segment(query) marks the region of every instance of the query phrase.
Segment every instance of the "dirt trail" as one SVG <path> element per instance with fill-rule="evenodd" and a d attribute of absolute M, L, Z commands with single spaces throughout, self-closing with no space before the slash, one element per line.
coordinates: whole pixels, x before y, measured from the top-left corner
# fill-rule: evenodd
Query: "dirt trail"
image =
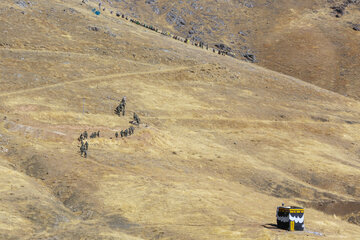
<path fill-rule="evenodd" d="M 93 77 L 64 82 L 38 87 L 28 89 L 20 90 L 6 93 L 2 93 L 1 92 L 0 97 L 5 97 L 17 94 L 27 93 L 29 92 L 43 90 L 56 87 L 77 83 L 93 81 L 97 81 L 101 80 L 102 81 L 109 80 L 114 78 L 123 77 L 142 75 L 154 74 L 159 73 L 165 73 L 169 72 L 186 70 L 192 68 L 190 67 L 176 67 L 178 68 L 173 68 L 158 70 L 149 71 L 141 72 L 126 73 L 118 74 L 114 74 L 102 76 Z"/>
<path fill-rule="evenodd" d="M 313 202 L 359 202 L 360 192 L 359 182 L 360 170 L 359 163 L 360 135 L 358 130 L 360 107 L 358 102 L 332 93 L 296 79 L 264 68 L 180 42 L 145 29 L 108 13 L 108 9 L 97 16 L 80 1 L 64 0 L 37 0 L 36 5 L 24 7 L 0 1 L 0 9 L 13 6 L 0 15 L 0 32 L 6 32 L 0 44 L 24 49 L 0 49 L 3 73 L 1 80 L 5 83 L 0 94 L 0 193 L 0 239 L 177 239 L 182 240 L 237 239 L 295 239 L 314 238 L 306 232 L 294 233 L 265 228 L 263 224 L 276 223 L 275 210 L 282 203 L 306 206 L 306 228 L 326 234 L 324 239 L 356 239 L 360 232 L 359 226 L 348 222 L 347 214 L 355 214 L 359 204 L 351 204 L 343 217 L 334 217 Z M 88 159 L 80 158 L 78 137 L 85 129 L 89 134 L 100 130 L 100 138 L 89 139 Z M 115 132 L 129 128 L 134 112 L 138 114 L 142 123 L 129 138 L 115 139 Z M 126 116 L 117 117 L 113 111 L 123 95 L 127 97 Z M 114 35 L 89 30 L 89 25 L 111 30 Z M 336 204 L 328 208 L 345 207 Z"/>
<path fill-rule="evenodd" d="M 73 55 L 78 56 L 87 57 L 96 56 L 96 54 L 94 53 L 81 53 L 77 52 L 61 51 L 57 50 L 51 51 L 53 50 L 39 49 L 25 49 L 5 48 L 0 48 L 0 51 L 7 52 L 26 53 L 43 54 L 56 55 L 75 56 Z M 120 61 L 125 61 L 131 63 L 140 64 L 146 66 L 150 66 L 154 67 L 154 64 L 150 64 L 145 62 L 137 61 L 129 59 L 124 59 L 124 58 Z M 102 58 L 115 58 L 112 56 L 104 56 L 99 54 L 98 56 Z"/>

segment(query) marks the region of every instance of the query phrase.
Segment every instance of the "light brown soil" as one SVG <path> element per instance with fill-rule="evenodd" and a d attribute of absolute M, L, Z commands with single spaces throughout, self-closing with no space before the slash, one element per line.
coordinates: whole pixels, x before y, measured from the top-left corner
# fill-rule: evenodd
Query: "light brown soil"
<path fill-rule="evenodd" d="M 0 2 L 0 32 L 4 33 L 0 53 L 0 239 L 269 239 L 354 239 L 360 235 L 360 227 L 336 216 L 324 213 L 314 205 L 306 208 L 306 227 L 310 232 L 292 233 L 263 227 L 275 223 L 275 208 L 283 202 L 290 205 L 318 202 L 359 202 L 360 190 L 359 131 L 360 105 L 357 101 L 282 74 L 228 57 L 215 55 L 203 50 L 171 39 L 117 18 L 106 12 L 97 17 L 90 10 L 96 5 L 81 5 L 79 1 L 41 0 L 24 9 L 10 1 Z M 80 157 L 77 138 L 84 129 L 90 133 L 99 130 L 101 138 L 89 139 L 88 159 Z M 135 134 L 125 139 L 114 139 L 114 133 L 129 126 L 133 111 L 139 115 L 143 123 L 135 129 Z M 126 117 L 117 117 L 113 112 L 122 96 L 128 96 Z M 311 231 L 322 232 L 326 237 L 315 236 Z M 101 31 L 89 31 L 89 26 L 97 26 Z"/>

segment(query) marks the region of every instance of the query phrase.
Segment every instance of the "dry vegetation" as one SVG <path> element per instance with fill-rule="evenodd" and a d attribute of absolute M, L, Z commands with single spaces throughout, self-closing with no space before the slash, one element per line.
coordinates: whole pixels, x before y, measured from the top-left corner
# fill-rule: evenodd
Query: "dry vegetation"
<path fill-rule="evenodd" d="M 231 58 L 214 54 L 155 33 L 117 18 L 106 11 L 98 17 L 90 11 L 96 3 L 82 4 L 78 1 L 64 0 L 40 0 L 24 7 L 12 1 L 1 1 L 0 6 L 0 75 L 0 239 L 230 239 L 356 239 L 360 234 L 360 226 L 347 221 L 357 222 L 359 218 L 360 187 L 359 132 L 360 105 L 357 101 L 282 74 Z M 306 206 L 305 221 L 307 232 L 293 233 L 263 227 L 275 223 L 275 209 L 281 202 Z M 101 138 L 91 139 L 87 159 L 79 157 L 77 137 L 84 129 L 90 132 L 100 130 Z M 125 139 L 114 139 L 114 132 L 128 127 L 133 111 L 138 113 L 143 122 L 135 131 L 134 135 Z M 128 100 L 126 117 L 118 118 L 112 111 L 125 94 Z M 310 232 L 321 232 L 322 237 Z M 99 31 L 91 30 L 95 25 Z"/>
<path fill-rule="evenodd" d="M 239 58 L 248 51 L 256 55 L 259 65 L 303 80 L 332 91 L 358 99 L 360 91 L 359 79 L 360 71 L 358 67 L 360 63 L 360 31 L 354 31 L 353 26 L 360 23 L 360 0 L 234 0 L 219 0 L 215 1 L 199 0 L 167 1 L 161 0 L 148 0 L 146 1 L 114 1 L 113 5 L 119 7 L 121 11 L 185 37 L 193 38 L 207 42 L 212 46 L 222 43 L 232 48 Z M 343 15 L 337 18 L 333 8 L 346 4 Z"/>

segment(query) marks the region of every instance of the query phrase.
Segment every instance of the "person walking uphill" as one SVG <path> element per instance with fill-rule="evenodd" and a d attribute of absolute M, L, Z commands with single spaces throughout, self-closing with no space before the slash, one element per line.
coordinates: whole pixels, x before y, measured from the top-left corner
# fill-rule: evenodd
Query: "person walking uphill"
<path fill-rule="evenodd" d="M 126 96 L 124 96 L 121 101 L 120 105 L 122 106 L 122 111 L 123 117 L 125 115 L 126 101 Z"/>
<path fill-rule="evenodd" d="M 84 158 L 87 158 L 87 150 L 88 146 L 87 148 L 88 145 L 86 144 L 82 144 L 80 148 L 81 156 L 84 156 Z"/>
<path fill-rule="evenodd" d="M 133 116 L 133 120 L 132 123 L 136 125 L 139 125 L 140 123 L 140 119 L 136 113 L 134 112 Z"/>

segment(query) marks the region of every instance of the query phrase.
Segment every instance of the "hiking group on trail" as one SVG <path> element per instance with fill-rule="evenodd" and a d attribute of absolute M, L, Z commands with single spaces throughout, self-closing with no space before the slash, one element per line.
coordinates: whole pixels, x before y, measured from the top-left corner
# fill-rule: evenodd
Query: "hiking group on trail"
<path fill-rule="evenodd" d="M 99 130 L 91 133 L 89 137 L 87 130 L 83 131 L 78 138 L 78 140 L 80 143 L 80 155 L 85 158 L 87 158 L 88 153 L 87 152 L 89 148 L 89 144 L 87 140 L 88 138 L 92 139 L 96 138 L 100 138 L 100 132 Z M 121 137 L 122 138 L 127 137 L 133 135 L 135 131 L 135 127 L 131 125 L 130 127 L 126 129 L 119 132 L 115 131 L 115 138 Z M 116 107 L 114 111 L 116 115 L 120 117 L 125 115 L 126 100 L 126 96 L 124 96 L 117 107 Z M 128 122 L 133 125 L 138 126 L 139 126 L 141 122 L 139 117 L 134 111 L 133 116 L 133 120 Z M 112 139 L 112 137 L 109 138 Z"/>
<path fill-rule="evenodd" d="M 132 126 L 129 127 L 129 128 L 125 130 L 121 130 L 120 132 L 120 136 L 121 138 L 129 136 L 133 134 L 134 134 L 135 128 Z M 119 133 L 117 132 L 115 132 L 115 137 L 117 138 L 119 137 Z"/>
<path fill-rule="evenodd" d="M 187 38 L 183 38 L 172 34 L 166 31 L 159 30 L 158 28 L 151 25 L 145 24 L 135 19 L 129 18 L 124 14 L 117 11 L 115 15 L 125 20 L 153 31 L 161 34 L 165 36 L 173 38 L 175 40 L 180 41 L 186 44 L 190 43 L 194 46 L 211 51 L 208 44 L 201 41 L 199 42 L 194 41 Z M 140 125 L 141 121 L 138 115 L 134 111 L 133 115 L 133 119 L 129 123 L 133 125 L 126 129 L 119 132 L 115 132 L 115 138 L 121 137 L 122 138 L 130 136 L 135 133 L 135 127 Z M 77 140 L 81 143 L 80 150 L 80 155 L 87 159 L 87 153 L 89 146 L 87 141 L 88 135 L 87 131 L 84 131 Z M 115 114 L 120 117 L 125 116 L 126 112 L 126 97 L 124 96 L 118 105 L 114 110 Z M 223 48 L 223 49 L 219 48 L 219 49 L 212 48 L 212 52 L 216 54 L 226 56 L 226 55 L 234 57 L 236 55 L 232 53 Z M 101 5 L 103 4 L 99 0 L 98 9 L 92 7 L 92 12 L 96 14 L 96 15 L 100 15 L 102 10 L 103 11 L 107 10 Z M 90 139 L 100 137 L 100 131 L 96 131 L 98 132 L 94 132 L 90 135 Z M 82 4 L 88 4 L 88 0 L 82 0 Z M 110 14 L 114 14 L 114 11 L 110 10 Z M 248 56 L 248 59 L 252 59 L 253 56 Z"/>
<path fill-rule="evenodd" d="M 130 18 L 130 20 L 125 14 L 121 14 L 118 10 L 115 15 L 117 16 L 115 17 L 120 17 L 130 22 L 161 34 L 165 36 L 171 37 L 176 40 L 186 43 L 186 44 L 190 42 L 194 46 L 199 47 L 203 49 L 206 48 L 206 50 L 210 50 L 209 45 L 201 41 L 199 42 L 194 41 L 187 38 L 183 38 L 170 33 L 167 31 L 159 30 L 159 28 L 153 26 L 148 24 L 143 23 L 135 19 Z M 212 48 L 212 52 L 218 54 L 218 55 L 235 57 L 235 54 L 231 52 L 226 49 L 225 50 Z M 100 15 L 101 11 L 105 11 L 106 9 L 102 7 L 102 3 L 100 1 L 98 5 L 99 10 L 96 10 L 96 8 L 91 9 L 96 15 Z M 82 3 L 87 4 L 87 1 L 83 0 Z M 110 10 L 110 14 L 113 14 L 114 11 Z M 246 60 L 250 60 L 246 58 L 245 56 Z"/>

